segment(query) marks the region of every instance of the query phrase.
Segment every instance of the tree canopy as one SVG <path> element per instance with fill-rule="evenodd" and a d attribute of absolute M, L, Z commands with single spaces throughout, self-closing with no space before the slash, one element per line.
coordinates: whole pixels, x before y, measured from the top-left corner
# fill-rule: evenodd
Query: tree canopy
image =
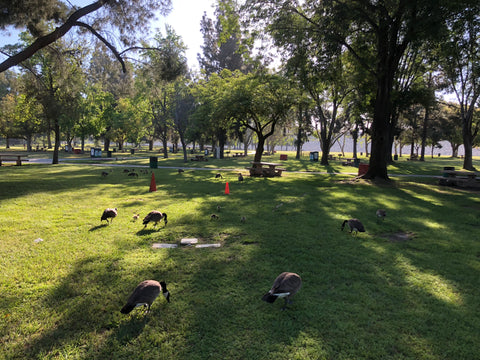
<path fill-rule="evenodd" d="M 28 29 L 34 40 L 27 46 L 12 52 L 2 52 L 8 57 L 0 65 L 0 73 L 24 61 L 41 49 L 58 40 L 73 29 L 78 29 L 80 34 L 91 34 L 107 46 L 121 64 L 125 73 L 126 69 L 124 60 L 125 52 L 134 48 L 137 43 L 139 37 L 149 29 L 149 21 L 155 17 L 157 11 L 164 14 L 170 12 L 171 0 L 99 0 L 83 7 L 72 5 L 69 1 L 55 0 L 42 0 L 38 1 L 24 0 L 1 0 L 0 29 L 5 30 L 9 25 L 21 29 Z M 55 26 L 53 30 L 49 30 L 46 23 L 51 23 Z M 110 35 L 113 31 L 118 40 Z M 126 48 L 120 50 L 120 46 Z"/>

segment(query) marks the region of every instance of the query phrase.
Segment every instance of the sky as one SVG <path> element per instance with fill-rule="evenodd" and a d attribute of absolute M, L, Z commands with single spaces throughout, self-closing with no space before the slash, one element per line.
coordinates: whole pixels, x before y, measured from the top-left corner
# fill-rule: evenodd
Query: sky
<path fill-rule="evenodd" d="M 154 23 L 154 28 L 159 28 L 164 34 L 165 24 L 172 26 L 177 34 L 182 37 L 184 43 L 188 48 L 186 55 L 188 60 L 188 64 L 191 69 L 195 68 L 198 70 L 197 54 L 201 52 L 200 46 L 203 44 L 203 37 L 200 31 L 200 22 L 204 12 L 207 12 L 207 16 L 213 19 L 215 0 L 172 0 L 173 8 L 172 12 L 165 18 L 162 18 L 158 21 Z"/>

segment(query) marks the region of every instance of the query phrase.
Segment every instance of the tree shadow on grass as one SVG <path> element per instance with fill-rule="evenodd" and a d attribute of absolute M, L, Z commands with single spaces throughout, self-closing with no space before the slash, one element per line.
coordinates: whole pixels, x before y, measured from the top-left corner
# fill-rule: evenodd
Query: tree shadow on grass
<path fill-rule="evenodd" d="M 128 343 L 139 336 L 143 332 L 145 327 L 150 320 L 148 315 L 141 317 L 135 315 L 131 316 L 129 320 L 123 323 L 117 328 L 114 330 L 114 334 L 115 340 L 119 342 L 120 344 L 124 344 Z"/>

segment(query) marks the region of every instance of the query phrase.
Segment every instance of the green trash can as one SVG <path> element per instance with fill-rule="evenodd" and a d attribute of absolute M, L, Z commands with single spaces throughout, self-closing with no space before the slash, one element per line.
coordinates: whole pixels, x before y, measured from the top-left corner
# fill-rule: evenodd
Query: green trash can
<path fill-rule="evenodd" d="M 158 168 L 158 157 L 151 156 L 150 159 L 150 168 L 156 168 L 154 169 Z"/>

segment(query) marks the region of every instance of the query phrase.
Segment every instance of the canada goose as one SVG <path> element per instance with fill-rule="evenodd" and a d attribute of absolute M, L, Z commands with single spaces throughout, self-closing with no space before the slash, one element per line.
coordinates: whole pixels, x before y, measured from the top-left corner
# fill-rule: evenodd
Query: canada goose
<path fill-rule="evenodd" d="M 153 280 L 145 280 L 138 285 L 128 299 L 126 304 L 120 309 L 121 313 L 126 314 L 130 313 L 135 307 L 143 306 L 147 308 L 144 314 L 148 313 L 153 302 L 161 292 L 162 292 L 167 301 L 170 302 L 170 295 L 168 290 L 164 281 L 160 282 Z"/>
<path fill-rule="evenodd" d="M 137 177 L 138 179 L 138 174 L 132 170 L 133 171 L 129 173 L 128 176 Z"/>
<path fill-rule="evenodd" d="M 151 212 L 147 214 L 147 215 L 143 220 L 143 224 L 146 226 L 143 228 L 146 228 L 148 223 L 150 222 L 154 222 L 154 228 L 162 219 L 163 218 L 164 220 L 165 227 L 168 221 L 167 219 L 167 215 L 166 213 L 162 213 L 159 211 L 151 211 Z"/>
<path fill-rule="evenodd" d="M 128 173 L 131 171 L 128 169 L 124 169 L 123 171 L 124 173 Z"/>
<path fill-rule="evenodd" d="M 264 295 L 263 294 L 262 300 L 272 304 L 277 298 L 284 298 L 285 302 L 282 310 L 285 310 L 287 305 L 292 303 L 291 297 L 297 293 L 301 287 L 302 283 L 301 277 L 298 274 L 290 272 L 282 272 L 275 280 L 271 289 Z"/>
<path fill-rule="evenodd" d="M 133 222 L 136 222 L 139 218 L 139 214 L 134 214 L 133 217 Z"/>
<path fill-rule="evenodd" d="M 103 170 L 101 174 L 103 176 L 101 177 L 105 177 L 108 176 L 108 172 L 104 171 Z"/>
<path fill-rule="evenodd" d="M 104 210 L 102 215 L 101 218 L 101 222 L 105 220 L 108 224 L 109 220 L 107 219 L 110 219 L 110 223 L 117 215 L 117 208 L 108 208 Z"/>
<path fill-rule="evenodd" d="M 384 220 L 384 219 L 386 216 L 386 210 L 382 209 L 378 209 L 376 212 L 377 219 L 379 219 Z"/>
<path fill-rule="evenodd" d="M 184 172 L 184 170 L 182 169 L 178 169 L 178 173 L 180 174 Z"/>
<path fill-rule="evenodd" d="M 354 232 L 355 233 L 355 237 L 358 233 L 359 232 L 365 232 L 365 229 L 362 223 L 357 219 L 351 219 L 347 220 L 343 220 L 345 221 L 343 222 L 341 228 L 342 232 L 346 223 L 350 228 L 350 233 Z"/>
<path fill-rule="evenodd" d="M 215 214 L 212 214 L 210 217 L 211 221 L 213 219 L 218 220 L 219 218 L 219 216 Z"/>
<path fill-rule="evenodd" d="M 223 180 L 223 176 L 219 173 L 218 172 L 215 176 L 215 178 L 222 178 Z"/>
<path fill-rule="evenodd" d="M 242 182 L 243 180 L 244 182 L 244 178 L 242 174 L 240 172 L 238 175 L 238 181 Z"/>

